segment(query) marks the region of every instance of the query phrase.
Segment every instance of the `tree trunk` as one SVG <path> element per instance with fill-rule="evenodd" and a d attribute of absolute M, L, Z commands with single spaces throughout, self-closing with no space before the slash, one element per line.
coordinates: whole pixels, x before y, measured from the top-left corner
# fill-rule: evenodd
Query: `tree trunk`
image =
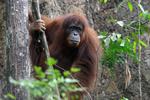
<path fill-rule="evenodd" d="M 6 27 L 5 23 L 5 19 L 4 21 L 5 15 L 4 17 L 5 13 L 5 5 L 3 0 L 0 0 L 0 97 L 1 99 L 2 89 L 4 86 L 5 81 L 4 80 L 4 72 L 3 74 L 4 70 L 4 66 L 5 62 L 4 64 L 5 60 L 4 57 L 5 59 L 5 52 L 4 54 L 5 48 L 5 41 L 4 43 L 5 39 L 5 35 L 4 37 L 5 33 L 5 25 Z"/>
<path fill-rule="evenodd" d="M 28 95 L 27 91 L 24 90 L 19 87 L 14 86 L 10 83 L 9 82 L 9 77 L 11 77 L 16 80 L 28 78 L 30 77 L 30 65 L 31 65 L 29 60 L 29 36 L 27 28 L 28 22 L 28 0 L 6 0 L 6 67 L 6 71 L 5 75 L 7 80 L 7 84 L 3 92 L 7 93 L 11 93 L 16 96 L 16 99 L 19 100 L 28 100 Z"/>

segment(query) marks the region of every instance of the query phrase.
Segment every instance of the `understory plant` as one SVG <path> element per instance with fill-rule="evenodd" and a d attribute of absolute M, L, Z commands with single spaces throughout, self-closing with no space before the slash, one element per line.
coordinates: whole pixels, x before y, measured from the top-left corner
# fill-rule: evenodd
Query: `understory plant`
<path fill-rule="evenodd" d="M 150 12 L 144 8 L 143 3 L 145 1 L 139 0 L 121 0 L 121 1 L 118 6 L 114 9 L 116 13 L 117 12 L 118 12 L 121 7 L 125 8 L 127 12 L 126 11 L 127 18 L 122 20 L 113 19 L 111 15 L 111 22 L 115 25 L 121 26 L 120 27 L 120 29 L 124 31 L 120 32 L 116 28 L 116 31 L 111 33 L 112 32 L 101 32 L 99 38 L 101 38 L 103 47 L 104 49 L 104 54 L 102 60 L 102 65 L 106 66 L 107 67 L 113 72 L 115 67 L 117 64 L 121 64 L 125 66 L 125 90 L 130 83 L 131 77 L 131 73 L 129 69 L 128 61 L 135 61 L 136 66 L 137 64 L 138 72 L 138 76 L 139 96 L 139 100 L 142 100 L 142 86 L 141 69 L 142 53 L 142 49 L 147 47 L 148 45 L 149 47 L 149 37 L 148 39 L 150 32 L 150 25 L 149 27 L 150 21 Z M 102 3 L 106 3 L 110 0 L 98 0 Z M 123 97 L 121 100 L 128 100 L 128 99 Z M 129 13 L 131 17 L 128 16 L 128 12 Z"/>
<path fill-rule="evenodd" d="M 126 59 L 136 61 L 134 62 L 138 63 L 140 62 L 139 57 L 140 54 L 139 49 L 140 51 L 142 47 L 146 48 L 147 46 L 146 40 L 142 38 L 141 37 L 145 35 L 149 36 L 150 31 L 149 27 L 150 15 L 149 11 L 144 9 L 144 8 L 142 5 L 142 3 L 138 3 L 138 1 L 134 1 L 132 2 L 129 0 L 123 0 L 114 10 L 118 11 L 122 6 L 124 3 L 128 7 L 129 13 L 133 13 L 134 9 L 136 12 L 136 6 L 138 9 L 137 14 L 134 19 L 129 20 L 127 19 L 120 20 L 114 19 L 112 21 L 114 24 L 120 26 L 121 29 L 124 30 L 125 33 L 119 32 L 116 31 L 111 33 L 109 32 L 101 32 L 99 38 L 101 38 L 102 42 L 102 45 L 104 49 L 104 52 L 102 60 L 102 65 L 108 66 L 111 69 L 113 69 L 116 63 L 117 64 L 124 64 Z M 101 1 L 105 2 L 104 0 Z M 133 5 L 134 3 L 134 7 Z M 107 0 L 106 1 L 107 3 Z"/>
<path fill-rule="evenodd" d="M 66 93 L 78 91 L 82 91 L 83 90 L 75 85 L 76 84 L 79 82 L 77 80 L 72 78 L 71 74 L 75 73 L 80 71 L 80 69 L 73 67 L 69 70 L 71 71 L 64 71 L 62 74 L 59 70 L 50 68 L 50 67 L 55 65 L 56 64 L 56 60 L 52 59 L 54 58 L 49 58 L 46 63 L 47 63 L 48 67 L 49 66 L 45 73 L 42 71 L 41 67 L 37 66 L 36 65 L 34 69 L 35 71 L 35 75 L 34 75 L 36 78 L 33 77 L 33 78 L 25 80 L 15 80 L 11 78 L 10 77 L 10 82 L 17 86 L 20 86 L 25 89 L 30 93 L 30 100 L 36 100 L 38 98 L 43 98 L 45 100 L 68 100 L 68 94 Z M 9 98 L 14 99 L 16 98 L 13 95 L 9 94 L 5 97 Z M 78 97 L 74 97 L 72 98 L 76 98 Z"/>

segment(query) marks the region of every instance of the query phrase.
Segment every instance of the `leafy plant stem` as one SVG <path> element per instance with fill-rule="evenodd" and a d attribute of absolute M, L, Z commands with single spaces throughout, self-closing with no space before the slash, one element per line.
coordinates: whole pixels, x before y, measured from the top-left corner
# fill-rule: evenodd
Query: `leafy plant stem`
<path fill-rule="evenodd" d="M 138 44 L 138 59 L 139 61 L 138 66 L 139 80 L 139 94 L 140 92 L 139 96 L 139 100 L 142 100 L 142 90 L 141 77 L 141 47 L 140 43 L 141 31 L 140 32 L 141 28 L 141 20 L 139 15 L 138 17 L 138 41 L 139 39 Z M 138 15 L 140 13 L 140 9 L 138 7 Z M 141 1 L 139 0 L 138 1 L 138 5 L 140 5 Z"/>

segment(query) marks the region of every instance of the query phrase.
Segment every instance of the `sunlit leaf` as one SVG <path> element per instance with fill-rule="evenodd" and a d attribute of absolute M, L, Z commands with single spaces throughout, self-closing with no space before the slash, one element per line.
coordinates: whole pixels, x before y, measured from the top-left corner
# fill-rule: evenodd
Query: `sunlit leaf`
<path fill-rule="evenodd" d="M 107 3 L 108 0 L 103 0 L 105 4 L 106 3 Z"/>
<path fill-rule="evenodd" d="M 133 52 L 136 53 L 136 48 L 137 44 L 134 40 L 133 45 Z"/>
<path fill-rule="evenodd" d="M 128 42 L 132 41 L 128 38 L 126 38 L 127 42 Z"/>
<path fill-rule="evenodd" d="M 35 73 L 37 73 L 37 74 L 41 72 L 42 70 L 40 66 L 35 66 L 34 69 Z"/>
<path fill-rule="evenodd" d="M 66 78 L 65 81 L 67 83 L 77 83 L 79 81 L 75 79 Z"/>
<path fill-rule="evenodd" d="M 147 45 L 144 41 L 140 40 L 139 39 L 139 44 L 140 42 L 141 46 L 147 47 Z"/>
<path fill-rule="evenodd" d="M 150 13 L 147 11 L 143 11 L 145 12 L 140 13 L 140 17 L 142 17 L 146 20 L 150 20 Z"/>
<path fill-rule="evenodd" d="M 44 78 L 45 77 L 45 73 L 43 72 L 41 67 L 35 66 L 34 69 L 37 77 L 40 78 Z"/>
<path fill-rule="evenodd" d="M 68 71 L 64 71 L 63 74 L 64 76 L 68 76 L 72 74 Z"/>
<path fill-rule="evenodd" d="M 128 2 L 128 7 L 131 13 L 133 10 L 133 6 L 131 2 Z"/>
<path fill-rule="evenodd" d="M 108 0 L 98 0 L 102 3 L 107 3 Z"/>
<path fill-rule="evenodd" d="M 56 77 L 61 77 L 61 74 L 59 70 L 55 69 L 54 68 L 54 73 Z"/>
<path fill-rule="evenodd" d="M 99 35 L 98 38 L 101 39 L 105 38 L 107 37 L 103 35 Z"/>
<path fill-rule="evenodd" d="M 80 68 L 75 67 L 71 67 L 70 71 L 74 73 L 81 71 L 80 70 Z"/>
<path fill-rule="evenodd" d="M 118 39 L 121 38 L 121 34 L 116 34 L 116 35 Z"/>
<path fill-rule="evenodd" d="M 119 100 L 130 100 L 127 98 L 123 97 Z"/>
<path fill-rule="evenodd" d="M 122 21 L 117 21 L 117 24 L 122 27 L 124 26 L 124 22 Z"/>
<path fill-rule="evenodd" d="M 3 96 L 9 100 L 16 100 L 16 97 L 10 93 L 7 93 L 7 95 Z"/>
<path fill-rule="evenodd" d="M 142 12 L 146 12 L 145 11 L 142 5 L 140 4 L 138 4 L 138 5 Z"/>
<path fill-rule="evenodd" d="M 48 66 L 52 66 L 56 64 L 58 62 L 56 60 L 52 58 L 48 58 L 46 63 L 47 63 Z"/>
<path fill-rule="evenodd" d="M 120 46 L 122 46 L 122 48 L 125 44 L 125 40 L 122 40 Z"/>
<path fill-rule="evenodd" d="M 112 41 L 116 41 L 117 40 L 116 33 L 112 33 L 111 39 Z"/>

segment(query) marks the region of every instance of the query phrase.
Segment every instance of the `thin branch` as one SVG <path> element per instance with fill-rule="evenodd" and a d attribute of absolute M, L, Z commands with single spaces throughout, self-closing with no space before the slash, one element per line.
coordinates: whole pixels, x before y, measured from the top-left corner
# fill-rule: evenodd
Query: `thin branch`
<path fill-rule="evenodd" d="M 36 19 L 37 20 L 41 20 L 41 17 L 39 5 L 39 0 L 32 0 L 32 12 Z M 42 30 L 41 29 L 42 39 L 42 44 L 43 44 L 46 56 L 47 60 L 50 56 L 50 54 L 47 41 L 46 38 L 45 32 Z M 56 84 L 55 88 L 57 95 L 58 98 L 56 99 L 61 100 L 60 94 L 58 86 L 58 84 Z M 54 70 L 53 66 L 49 66 L 53 72 L 54 72 Z M 55 74 L 54 77 L 55 78 L 56 78 Z"/>
<path fill-rule="evenodd" d="M 138 45 L 138 52 L 139 54 L 138 55 L 139 59 L 138 57 L 139 62 L 138 66 L 139 80 L 139 91 L 140 95 L 139 96 L 139 100 L 142 100 L 142 90 L 141 77 L 141 46 L 139 41 L 142 39 L 140 39 L 141 35 L 141 19 L 142 18 L 138 17 L 138 23 L 139 21 L 138 29 L 139 27 L 138 32 L 138 40 L 139 38 Z M 138 5 L 140 5 L 141 1 L 139 0 L 138 1 Z M 138 7 L 138 9 L 138 15 L 140 12 Z"/>

